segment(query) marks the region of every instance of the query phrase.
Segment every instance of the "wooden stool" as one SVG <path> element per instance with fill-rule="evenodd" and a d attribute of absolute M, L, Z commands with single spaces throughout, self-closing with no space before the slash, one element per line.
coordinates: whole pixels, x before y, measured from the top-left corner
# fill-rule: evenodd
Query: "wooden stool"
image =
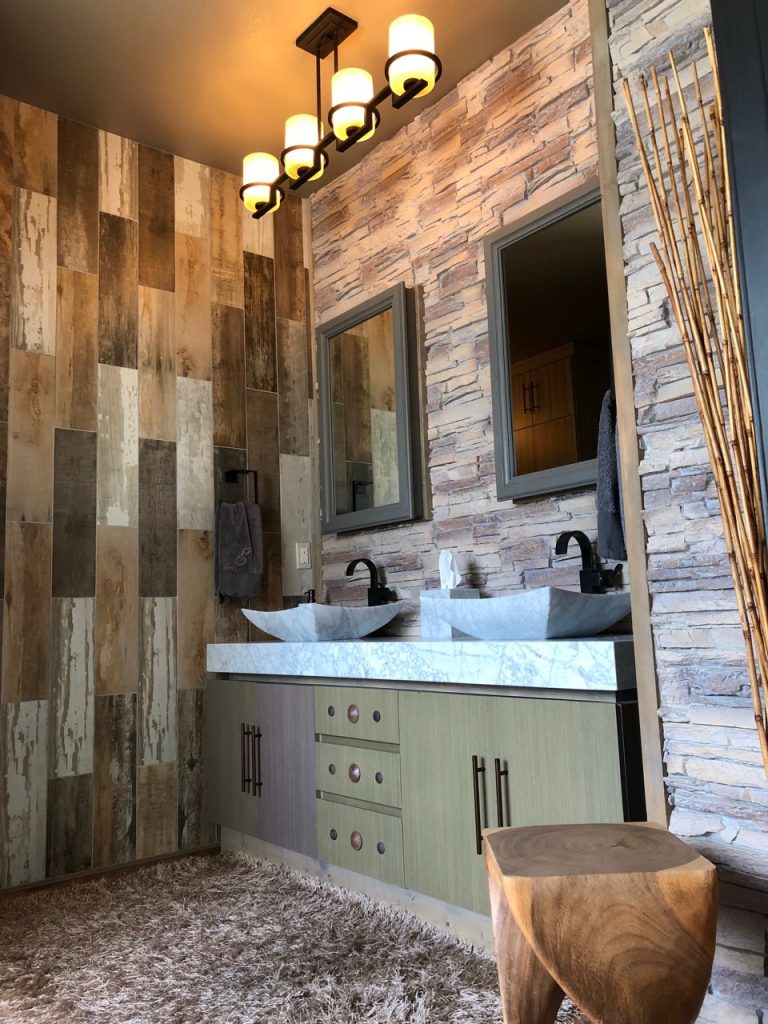
<path fill-rule="evenodd" d="M 650 824 L 596 824 L 506 828 L 486 831 L 484 848 L 505 1024 L 552 1024 L 566 994 L 595 1024 L 690 1024 L 696 1019 L 705 994 L 714 956 L 717 908 L 715 867 L 664 828 Z"/>

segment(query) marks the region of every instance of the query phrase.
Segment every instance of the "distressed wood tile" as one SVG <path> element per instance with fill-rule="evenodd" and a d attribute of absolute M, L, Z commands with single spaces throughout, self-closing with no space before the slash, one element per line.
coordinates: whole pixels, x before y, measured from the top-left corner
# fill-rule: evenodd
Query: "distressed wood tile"
<path fill-rule="evenodd" d="M 289 195 L 281 205 L 279 218 L 274 218 L 274 267 L 276 316 L 290 320 L 304 322 L 307 318 L 307 302 L 304 289 L 305 281 L 302 230 L 302 213 L 301 200 Z"/>
<path fill-rule="evenodd" d="M 247 455 L 245 449 L 240 449 L 214 446 L 214 503 L 216 507 L 222 501 L 230 502 L 242 500 L 252 496 L 250 480 L 248 483 L 248 489 L 246 492 L 246 478 L 242 477 L 233 483 L 226 482 L 224 478 L 227 471 L 231 469 L 246 469 Z"/>
<path fill-rule="evenodd" d="M 177 233 L 175 238 L 176 272 L 175 311 L 176 375 L 211 380 L 211 314 L 210 291 L 210 260 L 208 244 L 206 240 L 189 235 Z"/>
<path fill-rule="evenodd" d="M 176 543 L 177 521 L 176 486 L 176 447 L 174 443 L 151 439 L 141 439 L 139 447 L 139 594 L 144 597 L 159 596 L 176 596 Z"/>
<path fill-rule="evenodd" d="M 135 221 L 102 212 L 99 218 L 100 231 L 99 288 L 99 362 L 133 368 L 137 367 L 138 307 L 138 229 Z"/>
<path fill-rule="evenodd" d="M 214 520 L 213 465 L 213 431 L 212 386 L 210 382 L 178 377 L 176 381 L 178 415 L 177 474 L 178 528 L 183 529 L 213 530 Z"/>
<path fill-rule="evenodd" d="M 0 272 L 10 267 L 12 240 L 12 210 L 14 175 L 14 125 L 17 101 L 5 96 L 0 96 Z"/>
<path fill-rule="evenodd" d="M 53 541 L 52 591 L 54 597 L 94 597 L 95 591 L 96 523 L 97 485 L 96 477 L 97 435 L 91 432 L 56 429 L 55 434 Z"/>
<path fill-rule="evenodd" d="M 312 585 L 312 572 L 308 569 L 300 570 L 296 568 L 295 546 L 297 542 L 309 542 L 312 536 L 311 507 L 306 497 L 311 494 L 311 470 L 309 457 L 280 454 L 281 525 L 283 561 L 282 579 L 283 593 L 287 595 L 301 595 Z"/>
<path fill-rule="evenodd" d="M 139 766 L 175 762 L 177 751 L 176 676 L 176 599 L 168 597 L 140 599 L 139 643 Z"/>
<path fill-rule="evenodd" d="M 176 351 L 174 335 L 174 298 L 173 293 L 143 286 L 139 290 L 139 436 L 172 441 L 176 439 Z"/>
<path fill-rule="evenodd" d="M 11 337 L 11 260 L 0 256 L 0 421 L 8 421 L 8 411 Z"/>
<path fill-rule="evenodd" d="M 244 328 L 243 310 L 224 305 L 214 305 L 212 309 L 212 359 L 214 444 L 243 449 L 246 444 L 245 405 Z"/>
<path fill-rule="evenodd" d="M 98 440 L 97 520 L 99 524 L 115 526 L 138 526 L 138 443 L 139 425 L 138 402 L 138 370 L 101 364 L 98 368 L 97 418 Z"/>
<path fill-rule="evenodd" d="M 314 343 L 314 333 L 311 321 L 311 317 L 309 314 L 305 325 L 306 347 L 307 385 L 307 397 L 310 402 L 314 401 L 315 397 L 314 380 L 314 374 L 315 370 L 313 357 Z M 311 294 L 310 274 L 308 270 L 305 270 L 305 288 L 308 298 Z"/>
<path fill-rule="evenodd" d="M 20 521 L 49 522 L 52 514 L 53 492 L 55 361 L 53 356 L 13 350 L 10 360 L 9 432 L 7 482 L 7 515 L 9 520 Z"/>
<path fill-rule="evenodd" d="M 0 888 L 22 885 L 45 878 L 46 843 L 48 703 L 44 699 L 0 705 L 0 749 L 4 753 L 3 770 L 0 774 Z"/>
<path fill-rule="evenodd" d="M 93 775 L 88 774 L 49 779 L 48 784 L 47 845 L 47 877 L 54 878 L 88 870 L 92 867 Z"/>
<path fill-rule="evenodd" d="M 245 277 L 245 338 L 246 388 L 277 392 L 276 337 L 274 283 L 274 265 L 272 260 L 259 255 L 244 253 Z"/>
<path fill-rule="evenodd" d="M 278 395 L 269 392 L 246 390 L 248 457 L 248 467 L 258 471 L 258 501 L 262 514 L 262 525 L 265 532 L 280 532 L 280 477 L 278 431 Z"/>
<path fill-rule="evenodd" d="M 95 688 L 97 694 L 136 692 L 138 686 L 138 638 L 139 616 L 138 579 L 138 529 L 117 526 L 97 526 L 97 565 L 94 632 L 95 654 Z"/>
<path fill-rule="evenodd" d="M 174 234 L 174 157 L 170 155 L 140 144 L 138 157 L 139 227 L 139 283 L 151 288 L 173 291 L 175 278 Z"/>
<path fill-rule="evenodd" d="M 219 170 L 210 169 L 210 216 L 211 294 L 213 302 L 242 309 L 244 302 L 243 275 L 243 257 L 241 203 L 239 196 L 240 180 L 235 176 Z"/>
<path fill-rule="evenodd" d="M 313 267 L 312 246 L 312 219 L 311 200 L 308 196 L 301 199 L 302 217 L 302 243 L 303 263 L 306 273 Z M 309 304 L 310 298 L 310 291 L 307 278 L 305 276 L 305 294 L 307 303 Z"/>
<path fill-rule="evenodd" d="M 215 841 L 215 830 L 206 813 L 203 762 L 203 705 L 204 691 L 200 689 L 178 691 L 178 732 L 179 736 L 178 767 L 178 849 L 190 850 L 209 845 Z"/>
<path fill-rule="evenodd" d="M 138 792 L 137 815 L 138 821 L 136 854 L 139 859 L 173 853 L 177 848 L 178 823 L 177 818 L 177 767 L 175 763 L 150 765 L 138 768 Z"/>
<path fill-rule="evenodd" d="M 0 590 L 4 585 L 5 552 L 6 534 L 6 492 L 8 445 L 8 424 L 0 420 Z M 0 607 L 0 636 L 2 628 L 2 607 Z"/>
<path fill-rule="evenodd" d="M 39 193 L 17 188 L 14 193 L 12 285 L 11 300 L 11 343 L 14 348 L 51 355 L 55 354 L 56 292 L 56 201 Z"/>
<path fill-rule="evenodd" d="M 136 858 L 136 774 L 137 770 L 136 729 L 137 694 L 98 696 L 95 701 L 95 736 L 93 790 L 93 866 L 98 867 L 129 862 Z"/>
<path fill-rule="evenodd" d="M 19 187 L 52 196 L 56 194 L 57 172 L 57 118 L 55 114 L 27 104 L 19 102 L 16 106 L 14 129 L 14 183 Z"/>
<path fill-rule="evenodd" d="M 274 255 L 274 218 L 267 216 L 255 220 L 241 203 L 242 231 L 243 251 L 257 254 L 272 259 Z"/>
<path fill-rule="evenodd" d="M 277 350 L 279 393 L 279 441 L 281 453 L 305 456 L 309 454 L 309 412 L 307 400 L 307 379 L 308 375 L 305 324 L 291 320 L 277 319 Z"/>
<path fill-rule="evenodd" d="M 101 212 L 133 220 L 138 219 L 138 144 L 132 140 L 101 130 L 99 134 L 99 208 Z"/>
<path fill-rule="evenodd" d="M 282 551 L 281 535 L 277 533 L 263 533 L 264 569 L 264 578 L 262 590 L 259 596 L 250 600 L 249 607 L 253 609 L 267 611 L 281 610 L 284 606 L 283 600 Z M 248 640 L 252 642 L 271 639 L 267 634 L 260 630 L 254 624 L 248 623 Z"/>
<path fill-rule="evenodd" d="M 174 160 L 175 194 L 175 232 L 207 239 L 209 237 L 210 170 L 207 166 L 176 156 Z"/>
<path fill-rule="evenodd" d="M 248 607 L 247 600 L 241 601 L 237 599 L 227 599 L 223 601 L 215 600 L 215 643 L 243 643 L 249 640 L 248 623 L 241 610 L 242 606 Z"/>
<path fill-rule="evenodd" d="M 57 245 L 59 266 L 94 274 L 98 272 L 98 253 L 99 233 L 98 220 L 99 152 L 98 129 L 60 117 L 58 123 Z"/>
<path fill-rule="evenodd" d="M 207 678 L 206 661 L 206 644 L 214 642 L 214 536 L 212 531 L 180 529 L 178 535 L 178 591 L 177 606 L 178 628 L 178 689 L 204 687 Z"/>
<path fill-rule="evenodd" d="M 93 772 L 94 713 L 94 600 L 90 598 L 60 598 L 53 600 L 51 616 L 50 723 L 50 759 L 48 772 L 50 778 L 85 775 Z"/>
<path fill-rule="evenodd" d="M 55 386 L 55 425 L 62 428 L 95 431 L 97 424 L 98 311 L 98 280 L 96 276 L 60 267 L 58 271 Z"/>

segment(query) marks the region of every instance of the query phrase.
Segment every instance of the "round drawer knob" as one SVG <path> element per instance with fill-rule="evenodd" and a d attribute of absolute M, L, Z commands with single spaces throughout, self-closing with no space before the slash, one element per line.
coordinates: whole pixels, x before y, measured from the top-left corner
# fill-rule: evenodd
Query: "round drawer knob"
<path fill-rule="evenodd" d="M 333 841 L 337 840 L 338 836 L 337 830 L 335 829 L 331 829 L 329 834 L 331 839 Z"/>
<path fill-rule="evenodd" d="M 334 775 L 335 775 L 336 771 L 336 765 L 332 763 L 331 762 L 328 766 L 328 768 L 329 774 Z"/>
<path fill-rule="evenodd" d="M 349 779 L 354 783 L 359 783 L 361 776 L 361 770 L 359 765 L 352 763 L 349 767 L 348 771 Z"/>
<path fill-rule="evenodd" d="M 375 722 L 378 723 L 381 721 L 381 712 L 377 710 L 374 710 L 372 717 Z"/>
<path fill-rule="evenodd" d="M 383 783 L 383 776 L 382 772 L 378 771 L 375 774 L 375 781 L 378 785 Z"/>
<path fill-rule="evenodd" d="M 329 717 L 334 717 L 335 713 L 335 708 L 333 705 L 329 705 L 327 711 Z"/>
<path fill-rule="evenodd" d="M 354 703 L 348 707 L 347 716 L 349 721 L 354 724 L 358 722 L 360 716 L 360 712 L 358 707 Z"/>
<path fill-rule="evenodd" d="M 385 846 L 383 842 L 378 842 L 377 845 L 377 852 L 382 856 L 385 852 Z"/>
<path fill-rule="evenodd" d="M 353 831 L 350 837 L 350 841 L 352 848 L 356 851 L 361 851 L 363 844 L 363 839 L 361 834 L 357 831 Z"/>

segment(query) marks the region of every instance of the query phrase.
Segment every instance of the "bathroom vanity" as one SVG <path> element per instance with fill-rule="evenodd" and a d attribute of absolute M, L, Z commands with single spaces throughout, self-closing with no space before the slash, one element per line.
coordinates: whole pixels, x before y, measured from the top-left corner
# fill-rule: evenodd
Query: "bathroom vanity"
<path fill-rule="evenodd" d="M 209 815 L 230 834 L 250 836 L 283 850 L 406 890 L 487 915 L 490 908 L 482 856 L 482 828 L 500 825 L 637 820 L 644 819 L 632 637 L 521 642 L 367 640 L 348 642 L 209 645 L 206 719 Z"/>

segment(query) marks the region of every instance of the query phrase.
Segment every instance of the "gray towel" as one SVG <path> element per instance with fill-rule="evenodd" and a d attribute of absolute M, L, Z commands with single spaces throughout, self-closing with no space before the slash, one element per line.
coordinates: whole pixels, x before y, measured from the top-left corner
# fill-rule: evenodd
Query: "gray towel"
<path fill-rule="evenodd" d="M 255 597 L 260 593 L 263 581 L 263 552 L 261 514 L 259 506 L 251 502 L 241 501 L 233 503 L 221 503 L 217 509 L 216 522 L 216 589 L 220 597 Z"/>
<path fill-rule="evenodd" d="M 598 519 L 597 530 L 597 550 L 600 558 L 623 560 L 627 558 L 623 529 L 618 456 L 616 408 L 613 392 L 609 389 L 603 397 L 598 430 L 596 507 Z"/>

